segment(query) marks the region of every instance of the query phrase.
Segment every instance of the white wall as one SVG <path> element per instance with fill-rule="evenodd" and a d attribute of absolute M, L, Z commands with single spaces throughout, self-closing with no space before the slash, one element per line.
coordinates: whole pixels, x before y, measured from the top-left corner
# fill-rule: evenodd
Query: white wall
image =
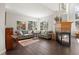
<path fill-rule="evenodd" d="M 22 21 L 26 22 L 26 28 L 28 31 L 28 21 L 37 21 L 37 19 L 26 15 L 24 15 L 15 11 L 11 10 L 6 10 L 6 27 L 13 27 L 15 32 L 16 28 L 17 28 L 17 21 Z"/>
<path fill-rule="evenodd" d="M 1 4 L 0 2 L 0 54 L 4 52 L 5 52 L 5 4 Z"/>
<path fill-rule="evenodd" d="M 20 21 L 25 21 L 26 23 L 27 29 L 28 31 L 28 21 L 36 21 L 37 23 L 37 29 L 40 30 L 40 22 L 45 21 L 49 22 L 48 23 L 48 31 L 55 31 L 55 25 L 54 27 L 55 22 L 54 24 L 54 18 L 55 14 L 53 14 L 53 15 L 41 18 L 37 18 L 29 17 L 26 15 L 21 14 L 15 11 L 9 10 L 7 10 L 6 13 L 6 27 L 13 27 L 15 32 L 17 24 L 16 22 L 19 20 Z"/>

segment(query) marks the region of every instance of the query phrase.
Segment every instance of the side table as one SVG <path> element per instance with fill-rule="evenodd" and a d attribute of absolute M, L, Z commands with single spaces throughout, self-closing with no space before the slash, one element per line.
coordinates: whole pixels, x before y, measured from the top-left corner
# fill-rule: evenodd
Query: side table
<path fill-rule="evenodd" d="M 79 32 L 77 32 L 75 34 L 77 39 L 78 37 L 79 39 Z"/>

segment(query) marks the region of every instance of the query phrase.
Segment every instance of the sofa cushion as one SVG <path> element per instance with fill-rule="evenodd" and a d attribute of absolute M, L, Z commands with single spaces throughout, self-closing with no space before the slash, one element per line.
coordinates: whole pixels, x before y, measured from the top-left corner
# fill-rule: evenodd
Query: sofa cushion
<path fill-rule="evenodd" d="M 22 31 L 18 30 L 16 32 L 17 35 L 23 35 Z"/>
<path fill-rule="evenodd" d="M 30 35 L 28 34 L 24 34 L 24 36 Z"/>
<path fill-rule="evenodd" d="M 21 32 L 24 34 L 28 34 L 28 31 L 24 30 Z"/>
<path fill-rule="evenodd" d="M 19 31 L 20 35 L 23 35 L 22 31 Z"/>
<path fill-rule="evenodd" d="M 28 34 L 32 34 L 32 31 L 28 31 Z"/>
<path fill-rule="evenodd" d="M 41 31 L 41 35 L 47 35 L 47 31 L 43 31 L 45 30 Z"/>

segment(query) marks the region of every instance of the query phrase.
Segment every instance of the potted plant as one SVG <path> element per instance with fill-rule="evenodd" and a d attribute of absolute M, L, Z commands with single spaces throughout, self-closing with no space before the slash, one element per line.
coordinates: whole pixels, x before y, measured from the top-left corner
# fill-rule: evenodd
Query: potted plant
<path fill-rule="evenodd" d="M 59 22 L 63 21 L 62 20 L 62 18 L 57 16 L 55 18 L 56 23 Z"/>

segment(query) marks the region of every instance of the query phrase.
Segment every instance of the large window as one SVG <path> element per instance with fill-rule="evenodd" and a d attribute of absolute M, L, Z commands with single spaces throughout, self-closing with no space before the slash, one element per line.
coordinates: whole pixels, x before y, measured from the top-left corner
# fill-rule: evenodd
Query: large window
<path fill-rule="evenodd" d="M 28 30 L 36 30 L 37 28 L 37 22 L 33 21 L 28 21 Z"/>
<path fill-rule="evenodd" d="M 79 31 L 79 5 L 76 5 L 75 8 L 75 21 L 74 19 L 75 23 L 76 31 Z"/>
<path fill-rule="evenodd" d="M 48 22 L 44 22 L 46 21 L 40 23 L 40 30 L 48 30 Z"/>
<path fill-rule="evenodd" d="M 26 22 L 22 21 L 17 21 L 17 30 L 26 30 Z"/>

